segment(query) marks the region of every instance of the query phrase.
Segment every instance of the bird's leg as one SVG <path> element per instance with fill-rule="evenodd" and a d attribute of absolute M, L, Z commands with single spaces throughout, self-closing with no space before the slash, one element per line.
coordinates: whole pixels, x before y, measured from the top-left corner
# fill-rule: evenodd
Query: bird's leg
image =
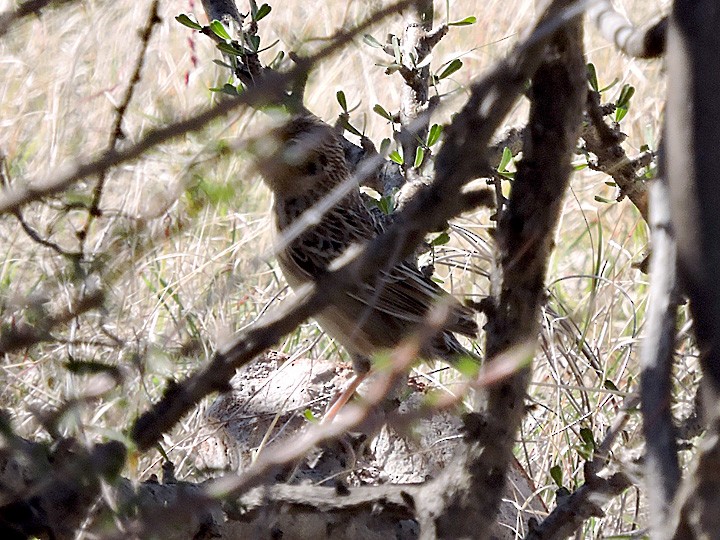
<path fill-rule="evenodd" d="M 321 424 L 326 424 L 331 422 L 341 409 L 352 397 L 369 373 L 371 366 L 370 360 L 366 357 L 357 355 L 353 355 L 353 367 L 355 374 L 353 378 L 345 389 L 337 395 L 322 419 Z"/>

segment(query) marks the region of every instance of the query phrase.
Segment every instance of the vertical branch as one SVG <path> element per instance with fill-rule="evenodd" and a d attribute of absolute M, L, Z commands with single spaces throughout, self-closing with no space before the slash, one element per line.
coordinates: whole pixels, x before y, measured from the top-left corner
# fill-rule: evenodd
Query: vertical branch
<path fill-rule="evenodd" d="M 572 171 L 571 160 L 576 147 L 586 93 L 586 82 L 581 19 L 577 15 L 550 36 L 551 42 L 545 52 L 534 52 L 542 61 L 532 81 L 529 129 L 524 142 L 523 159 L 518 167 L 507 210 L 499 220 L 497 237 L 503 273 L 500 290 L 493 309 L 488 309 L 487 346 L 488 369 L 511 373 L 488 387 L 486 398 L 486 415 L 472 414 L 466 417 L 466 447 L 441 478 L 429 485 L 428 493 L 441 493 L 443 511 L 435 510 L 433 520 L 421 523 L 425 535 L 431 529 L 439 538 L 488 537 L 500 500 L 517 433 L 525 412 L 524 400 L 530 376 L 528 364 L 540 328 L 539 313 L 543 302 L 545 273 L 564 194 Z M 544 16 L 550 20 L 572 2 L 556 1 Z M 448 162 L 444 154 L 437 158 L 438 173 Z M 525 79 L 518 77 L 512 81 L 522 86 Z M 482 125 L 474 125 L 476 133 L 482 129 Z"/>
<path fill-rule="evenodd" d="M 402 128 L 399 138 L 403 151 L 404 161 L 403 168 L 409 181 L 419 180 L 419 167 L 415 168 L 415 156 L 421 141 L 425 141 L 427 137 L 429 119 L 426 115 L 419 119 L 427 109 L 429 93 L 429 64 L 421 65 L 433 49 L 427 42 L 427 36 L 432 29 L 434 13 L 433 0 L 419 0 L 405 14 L 406 24 L 401 44 L 402 62 L 401 73 L 405 83 L 401 90 L 400 117 Z"/>
<path fill-rule="evenodd" d="M 676 0 L 671 14 L 667 43 L 668 90 L 666 112 L 666 158 L 673 230 L 676 235 L 679 279 L 689 298 L 703 371 L 709 428 L 697 457 L 697 466 L 682 487 L 680 524 L 675 532 L 677 538 L 714 538 L 720 528 L 720 515 L 717 511 L 720 501 L 720 411 L 717 406 L 720 393 L 720 289 L 717 285 L 717 277 L 720 266 L 720 169 L 720 149 L 717 143 L 720 138 L 720 54 L 720 13 L 714 0 Z"/>
<path fill-rule="evenodd" d="M 494 316 L 490 317 L 487 332 L 486 357 L 493 358 L 512 347 L 528 342 L 535 343 L 539 330 L 539 311 L 544 299 L 544 280 L 562 202 L 572 170 L 571 161 L 576 147 L 586 93 L 582 24 L 579 17 L 566 28 L 556 34 L 546 60 L 535 74 L 530 92 L 531 108 L 522 160 L 519 164 L 506 212 L 499 219 L 497 237 L 502 269 L 502 285 Z M 524 414 L 524 400 L 531 369 L 524 368 L 489 389 L 487 413 L 492 422 L 504 421 L 497 426 L 499 443 L 490 451 L 498 454 L 498 463 L 505 469 L 511 456 L 516 433 Z M 499 471 L 487 470 L 488 480 Z M 494 489 L 493 498 L 498 499 L 499 489 Z"/>
<path fill-rule="evenodd" d="M 681 478 L 677 454 L 676 433 L 671 412 L 672 366 L 677 308 L 676 297 L 676 246 L 670 218 L 670 205 L 667 181 L 662 170 L 661 175 L 650 187 L 652 240 L 651 279 L 647 333 L 642 350 L 641 396 L 642 400 L 643 429 L 646 442 L 645 477 L 653 538 L 663 538 L 669 533 L 668 520 L 671 515 L 672 503 Z"/>

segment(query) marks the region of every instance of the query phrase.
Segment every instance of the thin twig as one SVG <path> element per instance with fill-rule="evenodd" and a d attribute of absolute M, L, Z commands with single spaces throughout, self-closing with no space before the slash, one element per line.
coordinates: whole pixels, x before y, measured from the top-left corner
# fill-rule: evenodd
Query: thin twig
<path fill-rule="evenodd" d="M 141 79 L 141 75 L 153 29 L 162 21 L 158 14 L 159 0 L 153 0 L 149 10 L 145 25 L 139 34 L 140 40 L 140 47 L 133 71 L 122 99 L 116 109 L 115 120 L 108 144 L 108 150 L 117 148 L 118 143 L 126 137 L 122 128 L 124 118 L 137 86 Z M 93 220 L 101 215 L 100 205 L 107 174 L 107 170 L 100 172 L 94 189 L 85 224 L 77 235 L 81 243 L 80 252 L 84 251 L 83 247 Z"/>

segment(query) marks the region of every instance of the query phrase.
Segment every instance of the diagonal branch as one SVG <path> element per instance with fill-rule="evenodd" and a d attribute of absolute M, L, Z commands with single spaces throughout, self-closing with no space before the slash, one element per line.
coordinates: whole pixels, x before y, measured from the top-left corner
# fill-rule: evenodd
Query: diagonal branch
<path fill-rule="evenodd" d="M 639 28 L 635 26 L 622 15 L 616 11 L 610 0 L 597 0 L 588 9 L 588 17 L 598 29 L 605 39 L 614 43 L 616 47 L 626 54 L 639 58 L 649 59 L 658 57 L 665 53 L 667 25 L 667 16 L 663 17 L 646 28 Z"/>
<path fill-rule="evenodd" d="M 26 0 L 14 11 L 8 11 L 0 14 L 0 37 L 4 36 L 11 28 L 13 24 L 26 17 L 35 14 L 39 14 L 42 9 L 50 4 L 67 4 L 75 0 Z"/>

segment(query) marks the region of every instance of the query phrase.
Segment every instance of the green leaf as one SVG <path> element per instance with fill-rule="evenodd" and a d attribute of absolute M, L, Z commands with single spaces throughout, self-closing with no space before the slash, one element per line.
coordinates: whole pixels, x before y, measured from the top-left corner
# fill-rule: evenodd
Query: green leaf
<path fill-rule="evenodd" d="M 343 91 L 339 90 L 336 94 L 336 98 L 343 111 L 347 113 L 347 104 L 346 97 Z"/>
<path fill-rule="evenodd" d="M 443 130 L 443 126 L 437 124 L 433 124 L 430 129 L 428 134 L 427 145 L 429 147 L 435 144 L 439 139 L 441 135 Z"/>
<path fill-rule="evenodd" d="M 418 146 L 416 150 L 416 152 L 414 164 L 414 168 L 419 168 L 423 161 L 425 153 L 425 149 L 423 147 L 419 146 Z"/>
<path fill-rule="evenodd" d="M 497 169 L 501 173 L 507 171 L 507 166 L 513 158 L 512 153 L 508 147 L 504 147 L 500 162 Z"/>
<path fill-rule="evenodd" d="M 588 63 L 586 66 L 588 82 L 594 91 L 599 92 L 599 88 L 596 69 L 593 63 Z"/>
<path fill-rule="evenodd" d="M 611 204 L 616 202 L 615 200 L 609 199 L 599 196 L 596 195 L 594 198 L 597 202 L 608 204 Z"/>
<path fill-rule="evenodd" d="M 258 52 L 260 44 L 260 36 L 254 35 L 246 35 L 246 41 L 247 41 L 252 52 Z"/>
<path fill-rule="evenodd" d="M 185 14 L 181 14 L 175 17 L 176 21 L 185 26 L 195 30 L 202 30 L 202 26 Z"/>
<path fill-rule="evenodd" d="M 225 42 L 221 42 L 216 44 L 217 49 L 227 54 L 235 56 L 241 56 L 246 54 L 244 50 L 240 49 L 233 45 L 229 43 Z"/>
<path fill-rule="evenodd" d="M 471 357 L 467 356 L 462 356 L 458 358 L 453 360 L 453 367 L 458 371 L 464 376 L 468 378 L 473 379 L 477 376 L 479 372 L 480 366 L 476 360 Z"/>
<path fill-rule="evenodd" d="M 376 205 L 385 215 L 389 215 L 393 213 L 395 205 L 394 197 L 390 196 L 391 195 L 382 196 L 377 202 L 376 200 Z"/>
<path fill-rule="evenodd" d="M 371 35 L 366 33 L 363 37 L 363 41 L 368 45 L 375 48 L 383 48 L 383 45 Z"/>
<path fill-rule="evenodd" d="M 448 26 L 466 26 L 474 24 L 477 22 L 477 18 L 474 16 L 469 16 L 459 21 L 457 21 L 448 23 Z"/>
<path fill-rule="evenodd" d="M 396 149 L 389 154 L 389 159 L 398 164 L 402 165 L 404 162 L 403 158 Z"/>
<path fill-rule="evenodd" d="M 303 412 L 303 416 L 307 421 L 315 423 L 319 421 L 318 420 L 317 418 L 310 409 L 305 409 Z"/>
<path fill-rule="evenodd" d="M 615 120 L 616 122 L 620 122 L 626 115 L 628 111 L 631 98 L 632 98 L 635 92 L 635 88 L 631 85 L 625 84 L 621 90 L 620 94 L 616 103 Z"/>
<path fill-rule="evenodd" d="M 629 84 L 625 84 L 621 90 L 620 95 L 616 104 L 618 108 L 622 107 L 626 108 L 629 106 L 630 100 L 633 96 L 635 92 L 635 88 Z"/>
<path fill-rule="evenodd" d="M 438 76 L 438 81 L 448 77 L 459 70 L 463 64 L 460 59 L 453 59 L 449 64 Z"/>
<path fill-rule="evenodd" d="M 229 69 L 233 69 L 232 66 L 218 59 L 213 59 L 213 63 L 214 63 L 219 66 L 224 67 Z"/>
<path fill-rule="evenodd" d="M 393 122 L 393 118 L 380 104 L 376 104 L 373 108 L 374 112 L 387 120 L 391 122 Z"/>
<path fill-rule="evenodd" d="M 279 51 L 273 60 L 269 63 L 269 67 L 272 69 L 277 69 L 279 68 L 281 64 L 285 54 L 284 51 Z"/>
<path fill-rule="evenodd" d="M 579 433 L 582 440 L 584 444 L 593 449 L 596 448 L 596 445 L 593 434 L 591 429 L 587 428 L 581 428 Z"/>
<path fill-rule="evenodd" d="M 257 11 L 253 16 L 253 20 L 256 22 L 261 20 L 262 19 L 270 13 L 272 9 L 270 5 L 266 4 L 264 4 L 260 6 L 260 7 Z"/>
<path fill-rule="evenodd" d="M 222 93 L 236 97 L 239 93 L 236 87 L 231 84 L 227 83 L 220 87 L 216 87 L 210 88 L 210 92 Z"/>
<path fill-rule="evenodd" d="M 344 128 L 351 133 L 359 137 L 362 137 L 362 133 L 356 128 L 348 122 L 345 122 L 343 125 Z"/>
<path fill-rule="evenodd" d="M 604 92 L 609 89 L 616 85 L 619 81 L 618 77 L 617 79 L 616 77 L 611 83 L 604 87 L 599 90 L 600 93 Z"/>
<path fill-rule="evenodd" d="M 394 34 L 391 39 L 392 47 L 396 64 L 401 66 L 402 62 L 402 57 L 400 49 L 400 44 L 399 39 Z"/>
<path fill-rule="evenodd" d="M 231 41 L 232 39 L 223 24 L 223 23 L 218 20 L 213 20 L 210 24 L 210 29 L 219 37 L 226 40 Z"/>
<path fill-rule="evenodd" d="M 603 388 L 614 391 L 618 391 L 619 390 L 612 380 L 606 379 L 603 384 Z"/>
<path fill-rule="evenodd" d="M 388 138 L 384 138 L 381 142 L 379 151 L 380 155 L 384 156 L 388 155 L 387 154 L 391 144 L 391 140 Z"/>
<path fill-rule="evenodd" d="M 561 467 L 559 465 L 555 465 L 550 468 L 550 475 L 551 477 L 558 487 L 562 487 L 563 483 L 563 476 Z"/>
<path fill-rule="evenodd" d="M 279 38 L 269 45 L 261 49 L 257 50 L 258 53 L 263 52 L 272 48 L 280 42 Z M 260 42 L 259 36 L 258 39 L 258 46 Z"/>
<path fill-rule="evenodd" d="M 442 232 L 429 242 L 433 246 L 438 246 L 447 244 L 450 240 L 450 235 L 446 232 Z"/>

